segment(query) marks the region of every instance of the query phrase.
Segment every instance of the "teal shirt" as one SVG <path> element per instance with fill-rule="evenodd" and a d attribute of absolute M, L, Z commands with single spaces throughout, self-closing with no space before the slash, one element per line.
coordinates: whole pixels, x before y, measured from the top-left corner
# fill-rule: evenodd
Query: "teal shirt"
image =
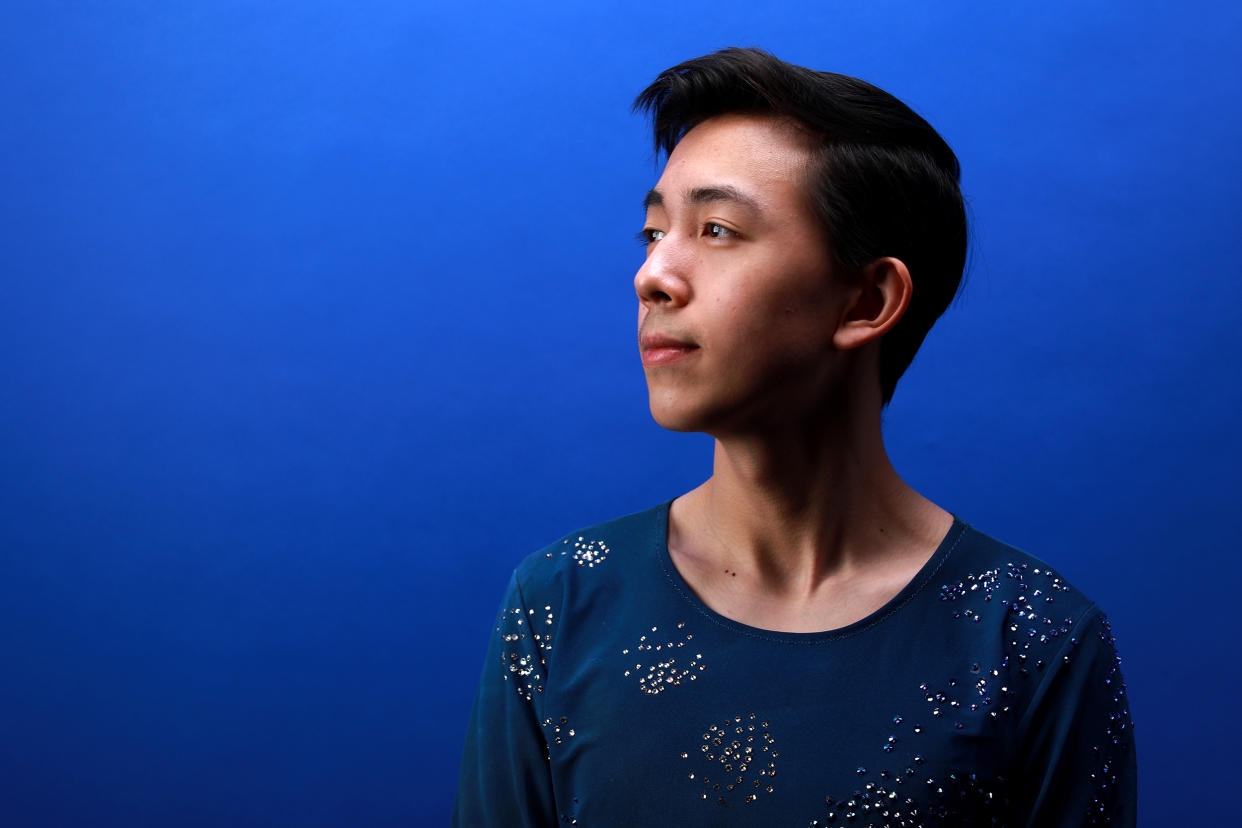
<path fill-rule="evenodd" d="M 454 817 L 456 826 L 791 826 L 1062 826 L 1135 824 L 1135 752 L 1126 696 L 1109 623 L 1099 608 L 1040 561 L 956 521 L 934 554 L 907 586 L 882 608 L 854 624 L 822 633 L 781 633 L 752 628 L 718 615 L 696 598 L 672 565 L 667 549 L 668 503 L 570 535 L 524 561 L 514 572 L 495 625 L 466 740 Z"/>

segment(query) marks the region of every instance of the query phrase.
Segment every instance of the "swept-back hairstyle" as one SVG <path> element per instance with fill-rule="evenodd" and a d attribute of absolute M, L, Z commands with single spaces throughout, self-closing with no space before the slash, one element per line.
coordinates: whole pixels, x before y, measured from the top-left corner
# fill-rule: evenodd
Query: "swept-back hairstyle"
<path fill-rule="evenodd" d="M 894 96 L 860 79 L 791 65 L 760 49 L 729 48 L 667 68 L 636 98 L 634 109 L 651 115 L 656 151 L 670 154 L 689 129 L 709 118 L 730 113 L 771 115 L 795 121 L 811 138 L 814 146 L 808 172 L 808 196 L 820 219 L 835 259 L 850 273 L 881 257 L 890 256 L 905 262 L 915 287 L 904 317 L 880 341 L 880 370 L 883 401 L 886 405 L 929 330 L 957 294 L 966 260 L 967 222 L 959 185 L 960 167 L 954 152 L 927 122 Z"/>

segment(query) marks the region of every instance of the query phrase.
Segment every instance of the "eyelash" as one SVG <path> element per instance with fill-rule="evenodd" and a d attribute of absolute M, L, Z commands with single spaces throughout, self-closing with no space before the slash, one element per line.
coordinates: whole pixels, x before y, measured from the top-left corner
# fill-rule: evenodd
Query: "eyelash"
<path fill-rule="evenodd" d="M 735 237 L 739 235 L 737 232 L 732 230 L 717 222 L 708 222 L 704 224 L 704 229 L 713 228 L 718 228 L 723 232 L 719 235 L 712 235 L 710 231 L 705 234 L 713 238 L 722 238 Z M 666 232 L 653 228 L 644 228 L 637 234 L 636 239 L 642 246 L 648 246 L 658 240 L 651 238 L 651 234 Z"/>

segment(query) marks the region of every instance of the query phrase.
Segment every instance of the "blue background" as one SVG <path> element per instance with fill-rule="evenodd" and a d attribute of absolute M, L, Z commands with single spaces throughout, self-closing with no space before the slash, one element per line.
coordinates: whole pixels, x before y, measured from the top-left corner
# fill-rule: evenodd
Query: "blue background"
<path fill-rule="evenodd" d="M 504 582 L 518 559 L 573 528 L 651 505 L 692 487 L 709 472 L 708 438 L 664 433 L 649 418 L 633 338 L 640 197 L 657 177 L 645 124 L 627 111 L 633 96 L 665 66 L 726 45 L 761 45 L 789 61 L 861 76 L 895 93 L 931 120 L 961 156 L 975 240 L 967 292 L 929 338 L 886 416 L 891 456 L 909 482 L 980 528 L 1051 561 L 1113 616 L 1138 724 L 1143 824 L 1230 824 L 1238 739 L 1236 633 L 1239 356 L 1238 227 L 1242 8 L 1234 3 L 971 2 L 601 3 L 215 2 L 12 2 L 0 38 L 0 822 L 19 826 L 438 825 L 447 821 L 471 696 Z"/>

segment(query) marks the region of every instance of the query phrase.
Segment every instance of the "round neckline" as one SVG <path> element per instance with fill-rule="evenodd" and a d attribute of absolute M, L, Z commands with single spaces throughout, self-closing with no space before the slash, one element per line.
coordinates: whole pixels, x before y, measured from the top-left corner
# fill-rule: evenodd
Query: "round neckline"
<path fill-rule="evenodd" d="M 655 553 L 667 580 L 676 593 L 694 609 L 713 623 L 739 634 L 770 641 L 798 644 L 812 644 L 842 639 L 862 632 L 882 622 L 895 613 L 922 591 L 940 569 L 966 533 L 968 525 L 951 512 L 953 523 L 931 556 L 902 589 L 881 607 L 864 617 L 843 627 L 815 632 L 785 632 L 754 627 L 721 615 L 703 602 L 688 585 L 673 563 L 668 547 L 668 522 L 672 499 L 656 508 Z"/>

